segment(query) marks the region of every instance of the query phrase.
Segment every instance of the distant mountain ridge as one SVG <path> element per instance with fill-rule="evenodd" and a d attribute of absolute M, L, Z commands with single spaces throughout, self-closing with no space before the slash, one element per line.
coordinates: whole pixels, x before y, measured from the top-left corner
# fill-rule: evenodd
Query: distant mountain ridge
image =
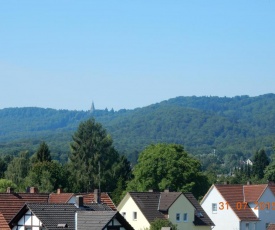
<path fill-rule="evenodd" d="M 123 110 L 115 111 L 111 110 L 77 111 L 47 109 L 30 107 L 26 108 L 9 108 L 0 110 L 0 154 L 14 154 L 27 149 L 33 151 L 41 140 L 45 140 L 49 145 L 55 158 L 62 161 L 66 160 L 72 135 L 80 122 L 93 117 L 105 127 L 114 140 L 115 147 L 122 153 L 126 154 L 131 161 L 135 162 L 140 151 L 150 144 L 162 142 L 182 144 L 191 154 L 206 154 L 214 151 L 222 156 L 229 153 L 239 152 L 245 155 L 250 155 L 260 148 L 264 148 L 270 154 L 275 142 L 275 94 L 267 94 L 256 97 L 238 96 L 230 98 L 213 96 L 209 97 L 177 97 L 145 107 L 132 110 Z"/>

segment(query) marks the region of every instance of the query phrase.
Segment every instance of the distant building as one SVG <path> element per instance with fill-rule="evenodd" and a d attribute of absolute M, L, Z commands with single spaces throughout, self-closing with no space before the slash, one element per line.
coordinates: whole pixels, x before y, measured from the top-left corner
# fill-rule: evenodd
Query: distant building
<path fill-rule="evenodd" d="M 90 113 L 93 113 L 95 110 L 94 102 L 93 101 L 90 109 Z"/>

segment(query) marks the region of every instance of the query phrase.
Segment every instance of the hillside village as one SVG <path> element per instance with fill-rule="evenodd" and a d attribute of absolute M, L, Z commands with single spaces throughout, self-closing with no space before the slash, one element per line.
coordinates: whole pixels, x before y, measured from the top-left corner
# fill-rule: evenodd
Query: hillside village
<path fill-rule="evenodd" d="M 170 229 L 174 230 L 187 229 L 221 229 L 256 230 L 267 229 L 271 230 L 275 228 L 274 210 L 275 198 L 275 165 L 274 156 L 269 143 L 269 147 L 264 146 L 250 155 L 240 154 L 225 154 L 223 161 L 214 148 L 213 153 L 195 155 L 187 151 L 184 145 L 166 141 L 148 144 L 142 151 L 138 153 L 136 163 L 131 162 L 127 157 L 116 149 L 112 138 L 106 128 L 93 117 L 87 116 L 83 113 L 85 120 L 80 121 L 69 143 L 70 151 L 67 155 L 67 160 L 63 162 L 56 159 L 57 153 L 51 151 L 50 145 L 45 141 L 35 141 L 36 149 L 30 151 L 19 144 L 21 151 L 13 155 L 7 153 L 0 156 L 0 229 L 6 230 L 45 229 L 102 229 L 107 230 L 130 229 L 143 230 Z M 36 116 L 35 109 L 28 109 L 28 119 Z M 91 114 L 99 112 L 93 107 Z M 0 148 L 5 149 L 5 144 L 1 144 Z M 62 132 L 55 131 L 61 136 Z M 273 98 L 273 94 L 266 98 Z M 202 98 L 196 102 L 206 100 Z M 16 115 L 20 118 L 21 112 Z M 62 110 L 61 117 L 65 114 Z"/>
<path fill-rule="evenodd" d="M 66 229 L 70 230 L 79 229 L 86 230 L 90 229 L 105 230 L 137 230 L 150 229 L 150 226 L 160 220 L 168 220 L 171 225 L 165 225 L 160 229 L 175 229 L 182 230 L 186 229 L 195 230 L 225 229 L 254 230 L 266 229 L 271 230 L 275 228 L 275 184 L 273 183 L 255 185 L 248 183 L 245 185 L 213 184 L 200 202 L 191 193 L 181 192 L 172 192 L 168 190 L 161 192 L 151 190 L 147 192 L 128 192 L 116 207 L 108 194 L 95 189 L 93 193 L 84 193 L 80 194 L 70 193 L 64 193 L 61 188 L 54 193 L 39 193 L 37 188 L 31 187 L 27 193 L 18 193 L 9 187 L 5 193 L 0 193 L 0 230 L 6 230 L 45 229 L 49 230 Z"/>

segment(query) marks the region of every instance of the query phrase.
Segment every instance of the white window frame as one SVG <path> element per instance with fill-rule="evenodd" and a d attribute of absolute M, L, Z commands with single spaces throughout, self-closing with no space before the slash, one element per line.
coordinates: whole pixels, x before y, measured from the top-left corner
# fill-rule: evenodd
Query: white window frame
<path fill-rule="evenodd" d="M 212 203 L 212 213 L 216 214 L 217 212 L 217 203 Z"/>
<path fill-rule="evenodd" d="M 183 220 L 184 222 L 188 222 L 188 213 L 184 213 L 183 216 Z"/>

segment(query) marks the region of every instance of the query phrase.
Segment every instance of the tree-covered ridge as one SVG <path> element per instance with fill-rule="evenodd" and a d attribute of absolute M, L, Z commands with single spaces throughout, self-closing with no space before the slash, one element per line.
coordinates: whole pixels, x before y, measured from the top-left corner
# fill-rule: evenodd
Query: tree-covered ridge
<path fill-rule="evenodd" d="M 136 162 L 139 153 L 149 144 L 160 143 L 171 143 L 182 144 L 187 151 L 195 155 L 208 154 L 214 152 L 222 157 L 227 154 L 237 154 L 237 157 L 250 157 L 257 149 L 264 148 L 269 156 L 275 139 L 275 94 L 267 94 L 258 97 L 238 96 L 232 98 L 224 97 L 178 97 L 145 107 L 132 110 L 122 110 L 116 111 L 112 110 L 76 111 L 35 108 L 10 108 L 0 110 L 0 154 L 16 154 L 23 150 L 35 151 L 42 139 L 46 141 L 51 148 L 53 159 L 65 161 L 69 150 L 69 141 L 80 122 L 93 117 L 105 127 L 114 140 L 114 145 L 119 152 L 125 154 L 132 162 Z"/>

